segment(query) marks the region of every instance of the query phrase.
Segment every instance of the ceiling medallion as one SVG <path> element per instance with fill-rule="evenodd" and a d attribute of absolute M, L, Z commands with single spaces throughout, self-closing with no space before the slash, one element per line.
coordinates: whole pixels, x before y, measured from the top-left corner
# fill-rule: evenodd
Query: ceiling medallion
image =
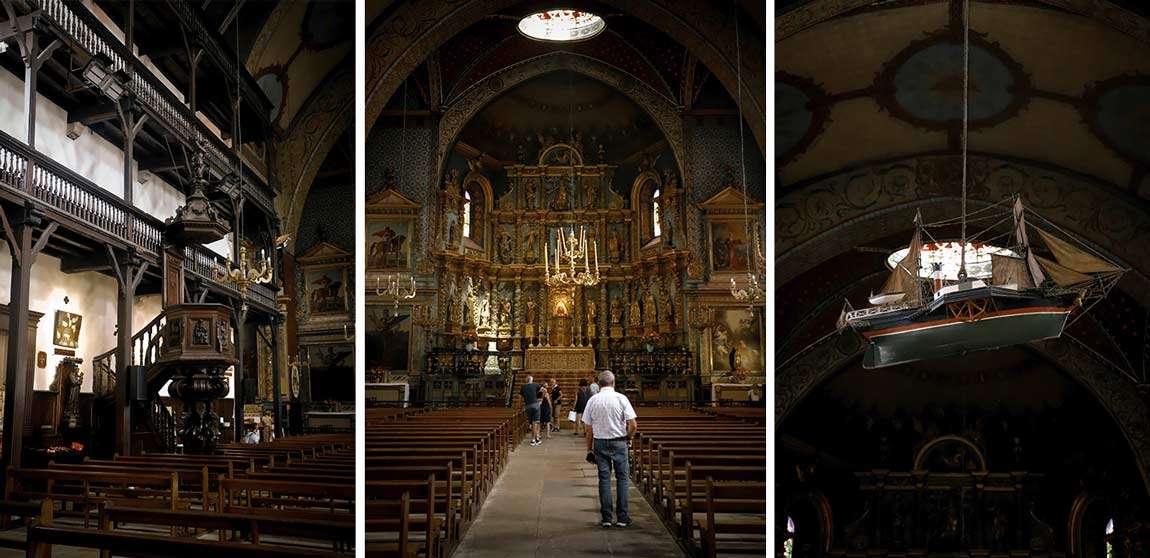
<path fill-rule="evenodd" d="M 775 82 L 776 131 L 775 156 L 779 164 L 784 164 L 793 160 L 803 153 L 823 130 L 829 116 L 829 106 L 826 92 L 812 80 L 792 75 L 785 72 L 777 72 Z"/>
<path fill-rule="evenodd" d="M 887 63 L 876 79 L 874 86 L 876 102 L 893 116 L 922 128 L 937 130 L 947 129 L 960 125 L 963 117 L 963 45 L 961 37 L 947 31 L 941 32 L 912 43 Z M 969 85 L 968 126 L 974 129 L 996 125 L 1016 115 L 1028 101 L 1025 92 L 1030 89 L 1029 78 L 1018 63 L 996 44 L 986 40 L 976 33 L 971 33 L 969 51 Z"/>
<path fill-rule="evenodd" d="M 586 40 L 596 36 L 602 32 L 606 26 L 605 21 L 597 15 L 589 12 L 569 9 L 554 9 L 531 14 L 521 19 L 517 26 L 520 33 L 534 40 L 552 42 L 569 42 Z"/>
<path fill-rule="evenodd" d="M 1150 126 L 1150 111 L 1145 107 L 1150 106 L 1150 75 L 1123 75 L 1104 80 L 1089 86 L 1085 94 L 1082 111 L 1085 120 L 1092 131 L 1106 145 L 1125 160 L 1150 166 L 1150 139 L 1144 131 Z"/>

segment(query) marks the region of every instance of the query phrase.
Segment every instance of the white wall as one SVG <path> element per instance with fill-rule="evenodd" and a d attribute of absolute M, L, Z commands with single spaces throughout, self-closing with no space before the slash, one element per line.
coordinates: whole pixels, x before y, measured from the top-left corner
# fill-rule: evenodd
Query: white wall
<path fill-rule="evenodd" d="M 82 387 L 83 391 L 92 391 L 92 357 L 115 347 L 117 340 L 115 334 L 117 319 L 117 288 L 115 280 L 107 275 L 91 272 L 70 274 L 60 271 L 60 260 L 41 253 L 33 267 L 29 309 L 44 314 L 37 327 L 36 351 L 45 351 L 48 356 L 46 368 L 36 368 L 35 389 L 46 389 L 51 383 L 57 365 L 62 357 L 54 354 L 53 335 L 55 312 L 61 310 L 82 316 L 79 345 L 75 350 L 77 357 L 83 359 L 82 369 L 85 375 Z M 138 330 L 159 314 L 161 307 L 160 295 L 137 296 L 134 308 L 134 328 Z M 0 253 L 0 297 L 0 303 L 10 303 L 11 255 L 5 243 Z M 63 302 L 66 295 L 70 302 Z"/>

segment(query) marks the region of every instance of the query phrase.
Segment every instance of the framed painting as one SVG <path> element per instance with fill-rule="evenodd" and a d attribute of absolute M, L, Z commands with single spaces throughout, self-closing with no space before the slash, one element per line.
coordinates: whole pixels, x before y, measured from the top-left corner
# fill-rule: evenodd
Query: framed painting
<path fill-rule="evenodd" d="M 63 311 L 57 310 L 55 314 L 55 319 L 53 335 L 53 344 L 59 346 L 75 349 L 78 348 L 78 341 L 81 329 L 82 317 L 83 316 Z"/>
<path fill-rule="evenodd" d="M 355 399 L 354 347 L 351 343 L 311 344 L 307 349 L 311 399 L 315 401 L 351 401 Z"/>
<path fill-rule="evenodd" d="M 413 218 L 409 216 L 383 216 L 375 215 L 369 217 L 366 223 L 365 237 L 366 261 L 368 269 L 377 270 L 408 270 L 412 267 L 413 225 Z"/>
<path fill-rule="evenodd" d="M 314 315 L 319 314 L 344 314 L 348 313 L 347 272 L 347 267 L 340 266 L 309 269 L 304 272 L 304 279 L 309 313 Z"/>
<path fill-rule="evenodd" d="M 754 255 L 753 248 L 753 239 L 747 234 L 746 225 L 741 221 L 719 221 L 710 223 L 710 259 L 713 272 L 739 272 L 751 269 Z"/>
<path fill-rule="evenodd" d="M 716 308 L 714 312 L 715 324 L 711 329 L 711 363 L 713 372 L 728 372 L 738 369 L 744 369 L 755 376 L 763 373 L 763 346 L 760 320 L 754 311 L 744 308 Z"/>
<path fill-rule="evenodd" d="M 381 369 L 393 372 L 406 371 L 410 369 L 410 345 L 412 329 L 412 320 L 410 307 L 406 306 L 396 309 L 391 306 L 369 306 L 367 310 L 366 342 L 366 367 L 371 370 Z"/>

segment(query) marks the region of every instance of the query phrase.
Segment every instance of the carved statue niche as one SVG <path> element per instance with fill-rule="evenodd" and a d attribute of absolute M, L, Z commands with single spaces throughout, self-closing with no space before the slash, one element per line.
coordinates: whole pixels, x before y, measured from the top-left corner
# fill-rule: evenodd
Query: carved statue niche
<path fill-rule="evenodd" d="M 539 232 L 536 226 L 528 226 L 523 245 L 523 259 L 524 263 L 532 264 L 536 263 L 538 256 L 537 249 L 539 238 Z"/>
<path fill-rule="evenodd" d="M 610 262 L 615 263 L 621 263 L 623 259 L 623 244 L 617 227 L 612 227 L 608 236 L 607 243 L 607 250 Z"/>
<path fill-rule="evenodd" d="M 585 187 L 584 194 L 583 207 L 586 209 L 593 209 L 597 208 L 599 204 L 600 190 L 599 180 L 595 179 L 584 182 Z"/>
<path fill-rule="evenodd" d="M 526 325 L 530 326 L 534 326 L 536 323 L 536 304 L 534 300 L 528 299 L 526 303 Z"/>
<path fill-rule="evenodd" d="M 585 313 L 586 321 L 586 335 L 592 338 L 597 336 L 597 332 L 596 327 L 597 323 L 596 319 L 597 313 L 597 303 L 593 300 L 588 300 Z"/>
<path fill-rule="evenodd" d="M 643 297 L 643 323 L 649 325 L 657 323 L 657 315 L 655 299 L 652 292 L 655 287 L 649 284 Z"/>
<path fill-rule="evenodd" d="M 537 195 L 538 183 L 534 180 L 527 180 L 523 183 L 525 186 L 525 209 L 537 209 Z"/>
<path fill-rule="evenodd" d="M 503 228 L 500 233 L 498 245 L 500 261 L 505 264 L 511 264 L 514 260 L 514 247 L 512 235 L 507 228 Z"/>
<path fill-rule="evenodd" d="M 560 211 L 566 211 L 571 209 L 571 206 L 569 198 L 568 187 L 566 184 L 560 184 L 556 191 L 556 193 L 549 206 L 551 210 Z"/>
<path fill-rule="evenodd" d="M 677 230 L 677 218 L 675 208 L 677 204 L 678 184 L 678 177 L 669 170 L 665 171 L 665 178 L 661 197 L 664 201 L 660 205 L 660 210 L 661 214 L 659 218 L 661 222 L 663 242 L 669 246 L 673 245 L 674 231 Z"/>

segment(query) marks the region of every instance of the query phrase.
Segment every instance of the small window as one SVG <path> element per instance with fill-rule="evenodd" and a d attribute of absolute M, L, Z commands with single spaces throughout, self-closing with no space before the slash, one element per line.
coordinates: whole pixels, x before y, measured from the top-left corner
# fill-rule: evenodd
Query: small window
<path fill-rule="evenodd" d="M 652 200 L 653 198 L 652 209 L 653 238 L 661 236 L 660 207 L 660 189 L 656 188 L 653 193 Z"/>
<path fill-rule="evenodd" d="M 464 237 L 469 238 L 472 236 L 471 231 L 471 195 L 469 191 L 465 190 L 464 195 L 465 200 L 463 208 L 463 224 L 462 228 Z"/>

